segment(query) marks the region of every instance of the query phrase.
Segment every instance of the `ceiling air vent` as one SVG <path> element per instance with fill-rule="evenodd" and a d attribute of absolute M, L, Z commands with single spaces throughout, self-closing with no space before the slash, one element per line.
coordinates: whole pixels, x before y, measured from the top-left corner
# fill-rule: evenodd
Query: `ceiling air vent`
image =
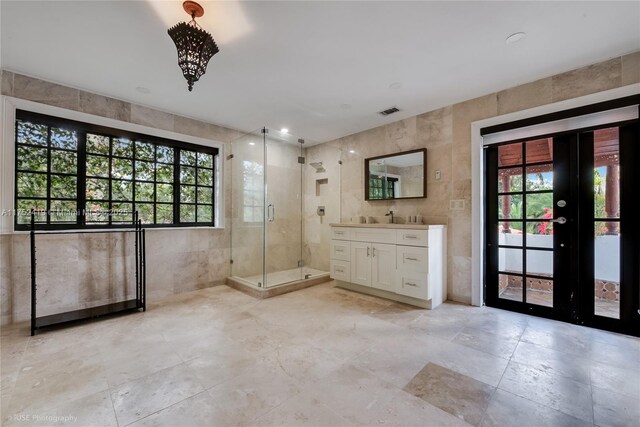
<path fill-rule="evenodd" d="M 383 116 L 387 116 L 389 115 L 397 112 L 400 111 L 397 107 L 392 107 L 377 113 Z"/>

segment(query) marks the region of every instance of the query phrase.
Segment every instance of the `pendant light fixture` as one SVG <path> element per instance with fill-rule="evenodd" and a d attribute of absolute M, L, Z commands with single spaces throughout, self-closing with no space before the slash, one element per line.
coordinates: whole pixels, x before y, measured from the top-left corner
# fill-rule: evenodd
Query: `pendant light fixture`
<path fill-rule="evenodd" d="M 182 4 L 184 9 L 192 18 L 189 23 L 181 22 L 168 30 L 168 34 L 176 45 L 178 56 L 178 63 L 188 83 L 188 90 L 192 91 L 193 85 L 206 71 L 207 64 L 212 56 L 219 52 L 219 48 L 210 34 L 201 27 L 195 20 L 196 17 L 201 17 L 205 14 L 203 7 L 194 1 L 186 1 Z"/>

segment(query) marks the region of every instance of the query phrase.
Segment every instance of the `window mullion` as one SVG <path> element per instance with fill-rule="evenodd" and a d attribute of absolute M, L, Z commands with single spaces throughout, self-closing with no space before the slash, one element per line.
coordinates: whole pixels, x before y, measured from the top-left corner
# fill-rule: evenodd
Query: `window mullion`
<path fill-rule="evenodd" d="M 46 207 L 46 224 L 51 224 L 51 184 L 52 180 L 51 173 L 51 126 L 47 126 L 47 175 L 46 204 L 45 209 Z"/>
<path fill-rule="evenodd" d="M 215 227 L 216 209 L 215 205 L 216 199 L 215 201 L 216 179 L 216 174 L 218 161 L 219 157 L 216 154 L 213 158 L 213 165 L 212 163 L 213 168 L 211 172 L 212 173 L 211 200 L 211 225 Z"/>
<path fill-rule="evenodd" d="M 153 166 L 154 170 L 153 175 L 153 223 L 154 225 L 158 223 L 157 216 L 157 188 L 158 190 L 157 166 L 158 162 L 157 157 L 157 144 L 153 144 L 153 154 L 154 152 L 153 161 Z"/>
<path fill-rule="evenodd" d="M 198 162 L 198 152 L 195 153 L 196 162 L 195 169 L 194 167 L 195 173 L 194 179 L 195 185 L 195 206 L 194 219 L 195 223 L 198 223 L 198 173 L 199 169 Z"/>
<path fill-rule="evenodd" d="M 173 192 L 174 201 L 173 208 L 173 224 L 180 224 L 180 185 L 180 160 L 181 150 L 178 148 L 174 148 L 174 172 L 173 181 L 174 179 Z"/>
<path fill-rule="evenodd" d="M 76 223 L 81 226 L 86 224 L 86 158 L 87 160 L 86 146 L 87 132 L 83 131 L 78 133 L 77 158 L 77 207 L 79 214 L 76 219 Z"/>
<path fill-rule="evenodd" d="M 138 211 L 138 218 L 141 219 L 141 216 L 137 206 L 136 189 L 137 185 L 136 178 L 136 144 L 133 138 L 130 140 L 132 148 L 131 154 L 132 152 L 132 160 L 131 158 L 132 166 L 132 194 L 133 204 L 132 204 L 134 211 Z"/>
<path fill-rule="evenodd" d="M 109 176 L 108 185 L 108 209 L 111 210 L 112 203 L 113 197 L 113 137 L 109 136 L 109 169 L 108 178 Z M 112 225 L 111 215 L 109 215 L 108 225 Z"/>

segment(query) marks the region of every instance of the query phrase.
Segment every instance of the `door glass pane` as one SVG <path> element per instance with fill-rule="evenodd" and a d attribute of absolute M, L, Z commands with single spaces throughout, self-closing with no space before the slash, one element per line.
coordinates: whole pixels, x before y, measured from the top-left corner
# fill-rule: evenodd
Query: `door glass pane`
<path fill-rule="evenodd" d="M 546 306 L 553 307 L 553 251 L 526 250 L 526 271 L 528 275 L 543 276 L 541 277 L 531 277 L 527 276 L 527 282 L 526 295 L 527 303 Z"/>
<path fill-rule="evenodd" d="M 499 221 L 498 231 L 499 233 L 499 245 L 518 246 L 522 246 L 523 241 L 522 234 L 522 222 L 518 221 Z"/>
<path fill-rule="evenodd" d="M 553 276 L 553 251 L 534 250 L 528 249 L 526 252 L 526 274 L 533 275 L 551 277 Z"/>
<path fill-rule="evenodd" d="M 526 195 L 526 214 L 527 218 L 532 218 L 549 219 L 553 218 L 553 193 L 549 192 L 550 193 L 535 193 Z"/>
<path fill-rule="evenodd" d="M 527 241 L 526 243 L 527 247 L 532 247 L 553 248 L 553 223 L 549 222 L 527 222 Z"/>
<path fill-rule="evenodd" d="M 620 319 L 620 231 L 619 222 L 594 221 L 594 234 L 595 238 L 594 247 L 594 290 L 595 298 L 594 311 L 596 315 L 617 319 Z M 619 141 L 619 127 L 594 130 L 594 218 L 620 218 L 620 164 Z"/>
<path fill-rule="evenodd" d="M 513 144 L 509 144 L 498 147 L 498 166 L 514 166 L 522 164 L 522 143 L 515 143 Z"/>
<path fill-rule="evenodd" d="M 521 166 L 516 168 L 502 169 L 498 170 L 498 192 L 514 192 L 522 190 L 522 170 Z"/>
<path fill-rule="evenodd" d="M 525 148 L 526 150 L 526 163 L 549 162 L 553 160 L 553 138 L 545 138 L 543 139 L 528 141 Z"/>
<path fill-rule="evenodd" d="M 619 218 L 620 205 L 619 182 L 620 167 L 619 144 L 619 127 L 594 131 L 594 214 L 595 218 Z"/>
<path fill-rule="evenodd" d="M 526 293 L 527 303 L 549 307 L 553 307 L 553 291 L 554 281 L 550 279 L 533 278 L 529 277 L 527 279 L 527 286 Z"/>
<path fill-rule="evenodd" d="M 242 136 L 232 142 L 231 179 L 231 208 L 232 212 L 231 257 L 233 261 L 231 265 L 231 276 L 249 282 L 252 286 L 264 287 L 264 213 L 265 207 L 264 198 L 265 188 L 264 165 L 264 135 L 260 130 Z"/>
<path fill-rule="evenodd" d="M 527 173 L 526 180 L 526 188 L 528 191 L 549 190 L 553 190 L 553 165 L 551 164 L 531 166 L 526 168 Z"/>
<path fill-rule="evenodd" d="M 511 275 L 503 274 L 499 274 L 499 278 L 498 295 L 500 299 L 504 299 L 521 302 L 523 301 L 522 276 Z"/>
<path fill-rule="evenodd" d="M 305 267 L 301 264 L 302 256 L 302 235 L 301 231 L 302 213 L 302 201 L 301 197 L 302 187 L 302 165 L 298 162 L 298 158 L 303 155 L 301 144 L 297 143 L 297 138 L 292 138 L 289 134 L 283 135 L 278 132 L 272 132 L 266 135 L 266 165 L 267 209 L 269 218 L 266 222 L 266 249 L 265 253 L 267 286 L 274 286 L 303 279 L 306 274 Z"/>
<path fill-rule="evenodd" d="M 515 273 L 522 274 L 522 249 L 503 248 L 499 248 L 499 270 L 508 273 Z"/>
<path fill-rule="evenodd" d="M 518 219 L 522 218 L 522 195 L 503 195 L 498 197 L 498 217 L 506 219 Z"/>
<path fill-rule="evenodd" d="M 596 315 L 619 319 L 620 317 L 620 233 L 619 222 L 607 222 L 595 221 L 594 275 L 595 297 L 595 313 Z"/>

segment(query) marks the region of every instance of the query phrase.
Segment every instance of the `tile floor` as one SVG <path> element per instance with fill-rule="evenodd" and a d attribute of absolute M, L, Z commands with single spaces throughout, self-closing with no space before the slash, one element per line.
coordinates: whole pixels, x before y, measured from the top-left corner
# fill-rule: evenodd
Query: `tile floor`
<path fill-rule="evenodd" d="M 456 425 L 507 426 L 628 426 L 640 424 L 640 343 L 638 339 L 489 308 L 479 308 L 447 303 L 431 312 L 335 288 L 332 282 L 262 301 L 223 286 L 177 295 L 153 304 L 147 312 L 117 317 L 45 332 L 29 338 L 26 324 L 1 329 L 1 397 L 3 425 L 136 426 L 386 426 L 452 426 Z"/>

